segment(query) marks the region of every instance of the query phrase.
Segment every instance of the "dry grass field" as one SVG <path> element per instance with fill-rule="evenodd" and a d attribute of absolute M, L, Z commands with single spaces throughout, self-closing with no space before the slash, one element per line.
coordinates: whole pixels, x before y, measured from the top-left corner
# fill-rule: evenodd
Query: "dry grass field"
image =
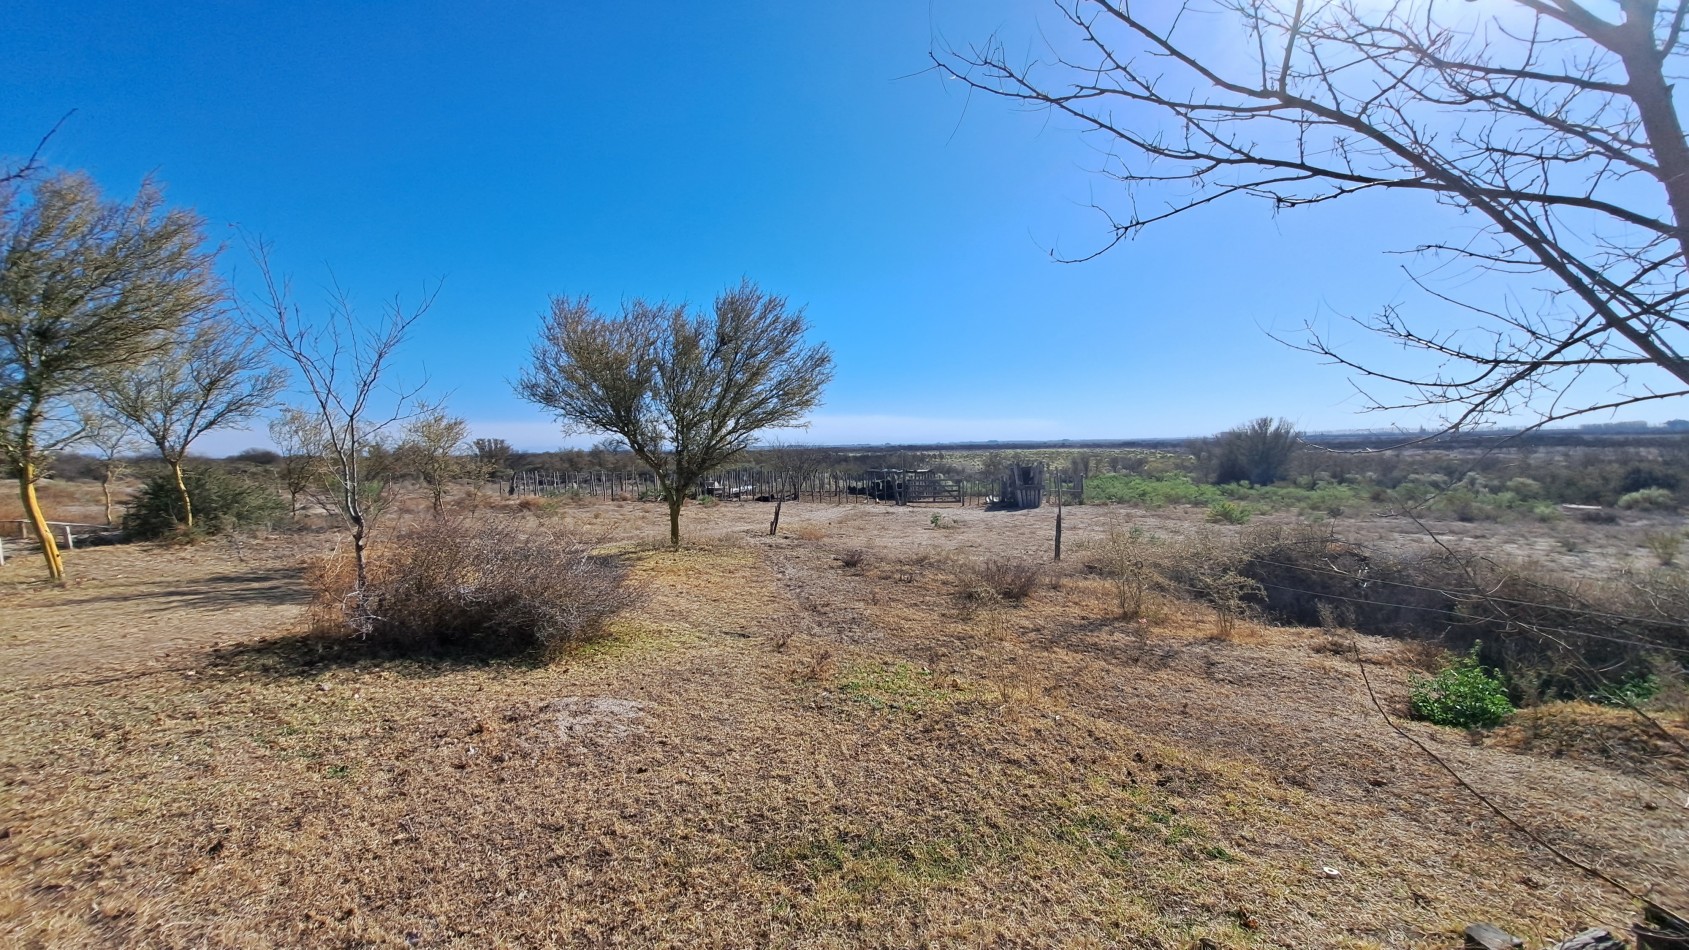
<path fill-rule="evenodd" d="M 1453 947 L 1465 923 L 1487 919 L 1541 944 L 1587 925 L 1623 926 L 1634 916 L 1630 899 L 1568 867 L 1506 825 L 1390 729 L 1372 706 L 1346 642 L 1320 631 L 1245 624 L 1220 637 L 1210 613 L 1188 603 L 1158 603 L 1146 624 L 1115 621 L 1108 585 L 1083 571 L 1085 543 L 1121 512 L 1068 509 L 1069 557 L 1021 602 L 969 596 L 969 565 L 984 557 L 1046 558 L 1054 513 L 786 505 L 778 538 L 767 536 L 770 505 L 688 508 L 688 546 L 673 554 L 652 543 L 667 528 L 660 505 L 606 504 L 507 510 L 502 516 L 560 518 L 622 550 L 648 599 L 606 639 L 547 663 L 397 659 L 354 641 L 305 634 L 301 560 L 333 545 L 331 535 L 305 532 L 187 546 L 118 546 L 72 551 L 67 588 L 45 586 L 28 557 L 0 567 L 0 943 L 17 946 L 277 947 L 700 946 Z M 1406 721 L 1402 725 L 1543 838 L 1678 906 L 1689 904 L 1689 763 L 1664 756 L 1621 717 L 1548 712 L 1483 737 Z M 1410 643 L 1355 638 L 1385 708 L 1397 713 L 1428 654 Z"/>

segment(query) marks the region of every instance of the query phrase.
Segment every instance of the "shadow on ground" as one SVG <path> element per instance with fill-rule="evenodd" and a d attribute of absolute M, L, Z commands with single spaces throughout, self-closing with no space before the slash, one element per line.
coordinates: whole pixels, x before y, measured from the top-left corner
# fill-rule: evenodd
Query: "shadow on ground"
<path fill-rule="evenodd" d="M 281 679 L 314 677 L 333 670 L 362 668 L 371 671 L 388 671 L 410 678 L 431 678 L 470 668 L 506 668 L 513 672 L 536 669 L 547 665 L 553 658 L 543 651 L 501 649 L 489 644 L 415 646 L 339 632 L 307 632 L 280 635 L 217 648 L 207 653 L 207 664 Z"/>

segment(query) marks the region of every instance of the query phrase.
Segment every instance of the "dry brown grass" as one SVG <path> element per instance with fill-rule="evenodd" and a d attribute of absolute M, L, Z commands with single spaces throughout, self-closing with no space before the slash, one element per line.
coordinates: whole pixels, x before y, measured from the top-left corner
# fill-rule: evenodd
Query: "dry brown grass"
<path fill-rule="evenodd" d="M 793 538 L 809 542 L 818 542 L 824 540 L 827 536 L 827 532 L 824 527 L 814 524 L 800 524 L 790 528 L 789 532 Z"/>
<path fill-rule="evenodd" d="M 677 553 L 629 542 L 621 548 L 650 601 L 599 641 L 550 664 L 390 659 L 352 641 L 288 634 L 302 602 L 283 538 L 253 546 L 240 562 L 230 546 L 75 551 L 71 590 L 48 589 L 3 569 L 0 707 L 11 732 L 0 748 L 0 941 L 25 946 L 851 946 L 1448 947 L 1468 920 L 1489 919 L 1540 944 L 1586 923 L 1623 924 L 1630 905 L 1513 834 L 1380 723 L 1348 657 L 1310 651 L 1308 633 L 1239 622 L 1232 642 L 1213 641 L 1209 609 L 1169 600 L 1128 626 L 1106 579 L 1075 576 L 1010 609 L 969 607 L 955 596 L 954 567 L 983 556 L 1042 550 L 1047 524 L 1037 513 L 971 514 L 968 532 L 933 532 L 924 511 L 803 507 L 836 544 L 868 552 L 857 571 L 840 571 L 832 550 L 767 536 L 765 507 L 724 505 L 687 513 L 691 542 Z M 1463 735 L 1410 722 L 1407 727 L 1544 836 L 1634 883 L 1657 882 L 1676 899 L 1689 873 L 1685 820 L 1660 777 L 1468 742 Z M 559 511 L 635 543 L 662 530 L 661 508 L 627 503 Z M 1394 642 L 1357 638 L 1387 707 L 1404 702 L 1407 672 Z M 1068 528 L 1084 536 L 1086 513 L 1070 508 Z"/>
<path fill-rule="evenodd" d="M 1580 702 L 1548 704 L 1520 711 L 1504 726 L 1494 731 L 1489 741 L 1498 746 L 1555 758 L 1563 757 L 1610 768 L 1659 776 L 1669 785 L 1677 784 L 1689 795 L 1689 730 L 1669 716 L 1650 715 L 1646 720 L 1635 711 Z"/>

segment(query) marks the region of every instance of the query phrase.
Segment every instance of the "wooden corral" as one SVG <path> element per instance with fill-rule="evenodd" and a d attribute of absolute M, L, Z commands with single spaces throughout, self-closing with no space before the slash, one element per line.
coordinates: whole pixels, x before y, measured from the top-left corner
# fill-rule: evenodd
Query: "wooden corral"
<path fill-rule="evenodd" d="M 1029 464 L 1013 464 L 1008 467 L 1002 479 L 999 495 L 1000 503 L 1005 506 L 1025 509 L 1038 508 L 1043 504 L 1046 472 L 1043 463 Z"/>
<path fill-rule="evenodd" d="M 847 473 L 827 471 L 798 473 L 753 467 L 720 470 L 698 485 L 698 494 L 722 501 L 806 501 L 837 504 L 868 503 L 965 505 L 986 500 L 992 486 L 970 483 L 929 470 L 876 469 Z M 589 472 L 567 473 L 530 470 L 514 473 L 507 484 L 510 495 L 556 496 L 624 500 L 654 497 L 658 486 L 650 472 Z"/>

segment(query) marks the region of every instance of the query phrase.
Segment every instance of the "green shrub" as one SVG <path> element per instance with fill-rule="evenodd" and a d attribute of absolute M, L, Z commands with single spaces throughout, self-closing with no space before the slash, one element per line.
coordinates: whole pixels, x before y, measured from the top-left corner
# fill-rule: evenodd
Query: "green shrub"
<path fill-rule="evenodd" d="M 1230 500 L 1225 500 L 1209 505 L 1207 519 L 1209 523 L 1239 525 L 1246 524 L 1250 519 L 1252 513 L 1249 507 Z"/>
<path fill-rule="evenodd" d="M 1089 504 L 1106 503 L 1119 503 L 1158 507 L 1173 505 L 1209 505 L 1225 499 L 1223 492 L 1211 485 L 1197 485 L 1184 473 L 1173 473 L 1154 476 L 1120 475 L 1110 473 L 1086 479 L 1084 501 Z"/>
<path fill-rule="evenodd" d="M 1627 510 L 1658 511 L 1675 509 L 1676 505 L 1673 494 L 1670 490 L 1660 487 L 1648 487 L 1618 497 L 1617 506 Z"/>
<path fill-rule="evenodd" d="M 1475 644 L 1470 653 L 1453 661 L 1434 677 L 1414 677 L 1411 682 L 1411 706 L 1413 717 L 1440 725 L 1467 729 L 1492 727 L 1501 724 L 1514 710 L 1502 682 L 1482 667 L 1478 657 L 1479 646 Z"/>
<path fill-rule="evenodd" d="M 216 469 L 196 470 L 184 472 L 184 482 L 193 505 L 195 522 L 193 534 L 212 535 L 243 527 L 272 525 L 288 518 L 288 506 L 274 491 Z M 161 471 L 147 479 L 128 505 L 123 520 L 124 535 L 132 540 L 152 540 L 179 535 L 184 515 L 176 486 L 169 471 Z"/>
<path fill-rule="evenodd" d="M 1590 695 L 1589 700 L 1602 705 L 1620 707 L 1638 707 L 1655 698 L 1663 690 L 1659 680 L 1654 675 L 1640 675 L 1605 685 Z"/>

